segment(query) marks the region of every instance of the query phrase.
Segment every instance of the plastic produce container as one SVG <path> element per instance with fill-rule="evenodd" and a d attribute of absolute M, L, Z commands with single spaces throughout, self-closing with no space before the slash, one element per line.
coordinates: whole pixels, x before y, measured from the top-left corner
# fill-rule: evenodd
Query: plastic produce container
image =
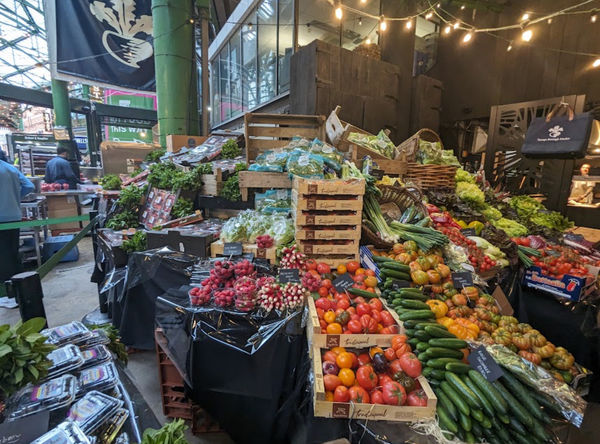
<path fill-rule="evenodd" d="M 48 370 L 48 376 L 52 378 L 78 369 L 84 362 L 84 357 L 78 346 L 71 344 L 66 345 L 57 349 L 48 354 L 48 358 L 54 363 Z"/>
<path fill-rule="evenodd" d="M 91 390 L 104 391 L 112 390 L 116 386 L 119 381 L 118 373 L 116 368 L 112 362 L 110 363 L 104 364 L 85 369 L 80 372 L 78 381 L 79 383 L 79 389 L 76 397 L 80 397 Z"/>
<path fill-rule="evenodd" d="M 82 369 L 102 364 L 112 360 L 112 356 L 108 348 L 104 345 L 96 345 L 80 352 L 83 358 L 83 362 L 81 366 Z"/>
<path fill-rule="evenodd" d="M 129 411 L 123 408 L 119 408 L 102 426 L 97 433 L 100 442 L 107 443 L 112 443 L 118 435 L 129 416 Z"/>
<path fill-rule="evenodd" d="M 91 336 L 88 338 L 79 342 L 78 341 L 78 346 L 82 349 L 86 349 L 98 345 L 106 345 L 110 343 L 110 339 L 105 331 L 101 329 L 91 330 Z"/>
<path fill-rule="evenodd" d="M 50 380 L 40 385 L 26 387 L 11 397 L 8 403 L 8 410 L 9 412 L 7 417 L 9 421 L 19 418 L 31 415 L 44 410 L 56 410 L 67 406 L 74 401 L 77 390 L 77 378 L 68 374 Z"/>
<path fill-rule="evenodd" d="M 73 321 L 73 322 L 56 327 L 43 330 L 40 333 L 48 337 L 47 342 L 59 346 L 68 343 L 72 343 L 76 345 L 90 338 L 92 335 L 91 331 L 82 323 L 78 321 Z"/>
<path fill-rule="evenodd" d="M 85 433 L 89 435 L 98 429 L 122 407 L 123 402 L 100 392 L 96 391 L 90 391 L 82 398 L 74 404 L 68 412 L 67 419 L 76 423 L 81 429 Z"/>
<path fill-rule="evenodd" d="M 32 442 L 31 444 L 90 444 L 90 440 L 76 423 L 68 421 L 65 421 Z"/>

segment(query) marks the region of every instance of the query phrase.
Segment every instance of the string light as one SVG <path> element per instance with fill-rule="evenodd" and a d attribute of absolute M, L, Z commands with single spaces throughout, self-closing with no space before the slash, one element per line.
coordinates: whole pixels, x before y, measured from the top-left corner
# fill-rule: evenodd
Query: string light
<path fill-rule="evenodd" d="M 460 9 L 463 10 L 465 9 L 465 5 L 461 5 Z"/>
<path fill-rule="evenodd" d="M 547 23 L 550 24 L 552 23 L 552 18 L 548 18 Z"/>
<path fill-rule="evenodd" d="M 594 12 L 590 17 L 591 24 L 592 23 L 596 23 L 597 19 L 597 14 Z"/>
<path fill-rule="evenodd" d="M 340 3 L 339 2 L 335 10 L 335 17 L 339 20 L 341 20 L 343 16 L 343 12 Z"/>
<path fill-rule="evenodd" d="M 365 4 L 367 0 L 361 0 L 361 3 L 364 4 Z"/>
<path fill-rule="evenodd" d="M 532 39 L 533 33 L 533 31 L 529 29 L 523 32 L 521 37 L 523 41 L 528 42 Z"/>
<path fill-rule="evenodd" d="M 379 27 L 381 31 L 386 31 L 387 29 L 387 23 L 383 15 L 382 14 L 379 20 Z"/>
<path fill-rule="evenodd" d="M 506 50 L 508 51 L 506 52 L 510 52 L 512 49 L 512 43 L 508 43 L 510 44 L 508 45 Z"/>
<path fill-rule="evenodd" d="M 522 17 L 521 16 L 521 21 L 525 21 L 529 19 L 530 18 L 530 14 L 528 13 L 524 13 Z"/>
<path fill-rule="evenodd" d="M 465 34 L 463 38 L 463 42 L 465 43 L 469 42 L 472 38 L 473 37 L 473 33 L 471 32 L 469 32 Z"/>
<path fill-rule="evenodd" d="M 437 3 L 436 7 L 439 8 L 441 8 L 441 3 Z"/>
<path fill-rule="evenodd" d="M 433 17 L 433 13 L 432 12 L 428 12 L 425 17 L 425 19 L 429 20 L 430 19 Z"/>
<path fill-rule="evenodd" d="M 358 25 L 361 26 L 362 24 L 362 17 L 359 17 L 358 20 Z"/>
<path fill-rule="evenodd" d="M 595 59 L 592 65 L 595 68 L 600 67 L 600 58 Z"/>
<path fill-rule="evenodd" d="M 412 20 L 408 20 L 406 23 L 405 27 L 407 28 L 405 29 L 411 29 L 412 27 Z"/>
<path fill-rule="evenodd" d="M 454 23 L 453 28 L 453 29 L 457 30 L 460 24 L 458 21 Z"/>
<path fill-rule="evenodd" d="M 444 29 L 444 33 L 447 34 L 449 34 L 450 33 L 452 28 L 450 27 L 452 26 L 447 25 Z"/>
<path fill-rule="evenodd" d="M 370 38 L 367 38 L 366 40 L 366 44 L 369 45 L 371 44 L 371 42 Z"/>

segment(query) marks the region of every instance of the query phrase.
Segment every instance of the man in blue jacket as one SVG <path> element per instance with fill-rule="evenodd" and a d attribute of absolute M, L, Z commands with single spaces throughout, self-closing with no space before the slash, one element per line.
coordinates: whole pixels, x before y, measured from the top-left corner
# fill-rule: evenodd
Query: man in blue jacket
<path fill-rule="evenodd" d="M 70 189 L 77 189 L 77 184 L 81 182 L 78 177 L 76 177 L 68 160 L 67 161 L 68 151 L 66 147 L 58 147 L 56 157 L 47 162 L 46 166 L 45 179 L 44 179 L 46 183 L 58 183 L 62 184 L 67 183 Z"/>
<path fill-rule="evenodd" d="M 6 162 L 6 157 L 0 149 L 0 223 L 15 222 L 21 221 L 22 215 L 20 206 L 21 198 L 34 191 L 34 186 L 18 169 Z M 22 266 L 19 254 L 19 229 L 0 230 L 0 284 L 14 275 L 22 271 Z"/>

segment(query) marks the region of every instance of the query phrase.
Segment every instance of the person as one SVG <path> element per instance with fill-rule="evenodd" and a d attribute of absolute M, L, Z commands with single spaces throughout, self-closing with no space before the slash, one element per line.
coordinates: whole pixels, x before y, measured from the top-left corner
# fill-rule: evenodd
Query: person
<path fill-rule="evenodd" d="M 44 181 L 47 183 L 69 184 L 69 189 L 77 189 L 77 184 L 81 183 L 78 177 L 74 173 L 70 163 L 67 159 L 68 153 L 68 149 L 62 146 L 57 148 L 57 156 L 46 163 L 46 169 Z"/>
<path fill-rule="evenodd" d="M 21 221 L 22 216 L 20 204 L 21 198 L 34 191 L 34 185 L 16 168 L 8 163 L 4 152 L 0 150 L 0 191 L 0 223 L 17 222 Z M 0 230 L 0 269 L 0 284 L 14 275 L 22 271 L 22 267 L 19 255 L 19 229 Z"/>
<path fill-rule="evenodd" d="M 592 204 L 593 198 L 593 193 L 595 182 L 583 180 L 573 180 L 573 183 L 571 193 L 569 197 L 569 203 L 576 204 Z M 585 177 L 589 177 L 589 174 L 591 166 L 588 163 L 581 165 L 580 170 L 581 176 Z"/>

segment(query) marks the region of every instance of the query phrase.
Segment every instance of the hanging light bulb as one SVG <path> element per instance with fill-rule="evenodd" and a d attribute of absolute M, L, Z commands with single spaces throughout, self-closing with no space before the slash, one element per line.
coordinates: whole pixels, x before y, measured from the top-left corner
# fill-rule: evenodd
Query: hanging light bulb
<path fill-rule="evenodd" d="M 530 14 L 528 13 L 524 13 L 521 18 L 521 21 L 525 21 L 529 19 L 530 18 Z"/>
<path fill-rule="evenodd" d="M 506 52 L 510 52 L 512 49 L 512 43 L 508 43 L 510 44 L 508 45 L 506 50 L 508 51 Z"/>
<path fill-rule="evenodd" d="M 358 20 L 358 25 L 361 26 L 362 24 L 362 17 L 359 17 Z"/>
<path fill-rule="evenodd" d="M 452 28 L 450 27 L 452 26 L 447 25 L 444 29 L 444 33 L 447 34 L 449 34 L 450 33 Z"/>
<path fill-rule="evenodd" d="M 594 61 L 592 65 L 595 68 L 600 67 L 600 58 L 599 58 L 595 60 Z"/>
<path fill-rule="evenodd" d="M 457 30 L 460 24 L 458 21 L 454 23 L 453 28 L 453 29 Z"/>
<path fill-rule="evenodd" d="M 521 37 L 523 41 L 527 42 L 531 41 L 533 35 L 533 31 L 530 29 L 528 29 L 523 32 Z"/>
<path fill-rule="evenodd" d="M 547 23 L 550 24 L 552 23 L 552 18 L 548 18 Z"/>
<path fill-rule="evenodd" d="M 590 17 L 591 24 L 592 23 L 596 23 L 597 19 L 598 18 L 597 13 L 594 12 Z"/>
<path fill-rule="evenodd" d="M 412 20 L 408 20 L 406 23 L 405 27 L 407 28 L 405 29 L 411 29 L 412 27 Z"/>
<path fill-rule="evenodd" d="M 367 38 L 365 43 L 368 45 L 372 44 L 371 43 L 371 39 L 369 38 Z"/>
<path fill-rule="evenodd" d="M 361 3 L 364 4 L 365 4 L 367 0 L 361 0 Z"/>
<path fill-rule="evenodd" d="M 343 12 L 341 7 L 341 3 L 338 3 L 336 8 L 335 11 L 335 17 L 339 20 L 341 20 L 343 16 Z"/>
<path fill-rule="evenodd" d="M 437 3 L 436 7 L 439 8 L 441 8 L 441 3 Z"/>
<path fill-rule="evenodd" d="M 463 10 L 465 9 L 465 5 L 461 5 L 460 9 Z"/>
<path fill-rule="evenodd" d="M 425 17 L 425 19 L 429 20 L 430 19 L 433 17 L 433 13 L 431 11 L 427 13 Z"/>
<path fill-rule="evenodd" d="M 473 37 L 473 33 L 471 32 L 469 32 L 465 34 L 463 38 L 463 42 L 465 43 L 469 42 L 472 38 Z"/>
<path fill-rule="evenodd" d="M 386 31 L 387 29 L 387 23 L 383 15 L 381 15 L 379 21 L 379 27 L 381 31 Z"/>

